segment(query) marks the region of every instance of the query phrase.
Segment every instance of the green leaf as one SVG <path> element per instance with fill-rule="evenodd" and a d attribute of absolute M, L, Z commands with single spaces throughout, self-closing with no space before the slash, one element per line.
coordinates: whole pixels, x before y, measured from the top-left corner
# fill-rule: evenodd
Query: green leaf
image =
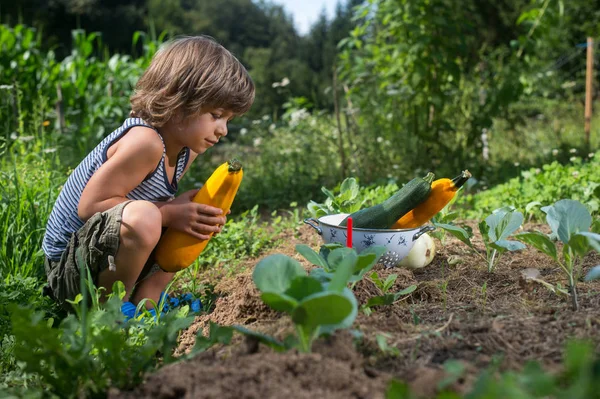
<path fill-rule="evenodd" d="M 262 301 L 273 309 L 282 312 L 291 313 L 298 304 L 298 301 L 294 298 L 288 295 L 274 292 L 262 292 L 261 297 Z"/>
<path fill-rule="evenodd" d="M 523 242 L 534 247 L 549 256 L 556 261 L 558 261 L 557 250 L 555 244 L 545 235 L 541 233 L 537 232 L 527 232 L 515 235 L 515 239 L 516 238 Z"/>
<path fill-rule="evenodd" d="M 595 220 L 594 221 L 591 227 L 591 232 L 600 234 L 600 218 L 599 218 Z"/>
<path fill-rule="evenodd" d="M 464 376 L 466 369 L 465 365 L 461 360 L 450 359 L 445 362 L 443 366 L 447 376 L 437 383 L 437 388 L 441 391 L 449 387 L 456 382 L 462 377 Z"/>
<path fill-rule="evenodd" d="M 354 322 L 358 314 L 358 303 L 354 294 L 352 290 L 348 288 L 343 288 L 342 295 L 346 297 L 350 301 L 352 305 L 352 310 L 349 315 L 345 318 L 340 323 L 320 325 L 319 330 L 319 334 L 329 334 L 333 333 L 336 329 L 343 329 L 350 328 Z"/>
<path fill-rule="evenodd" d="M 292 314 L 292 320 L 297 324 L 311 328 L 314 328 L 320 325 L 333 324 L 337 324 L 343 321 L 352 311 L 352 303 L 345 295 L 335 292 L 320 292 L 304 299 L 294 311 Z"/>
<path fill-rule="evenodd" d="M 590 281 L 598 279 L 600 279 L 600 265 L 597 265 L 590 270 L 585 277 L 585 281 Z"/>
<path fill-rule="evenodd" d="M 323 287 L 321 283 L 318 279 L 314 277 L 304 276 L 297 276 L 292 282 L 289 289 L 285 293 L 286 295 L 291 297 L 299 301 L 315 293 L 323 291 Z"/>
<path fill-rule="evenodd" d="M 373 253 L 369 253 L 371 254 L 360 254 L 357 259 L 354 266 L 353 270 L 353 274 L 359 273 L 362 270 L 370 266 L 372 266 L 376 264 L 377 259 L 377 255 Z"/>
<path fill-rule="evenodd" d="M 312 264 L 319 267 L 326 268 L 327 264 L 326 260 L 323 258 L 307 245 L 303 244 L 297 244 L 295 248 L 297 252 L 301 254 L 304 258 Z"/>
<path fill-rule="evenodd" d="M 388 385 L 385 395 L 385 399 L 411 399 L 415 398 L 407 384 L 403 382 L 398 380 L 392 379 Z"/>
<path fill-rule="evenodd" d="M 532 201 L 527 204 L 525 208 L 525 212 L 528 214 L 532 213 L 532 211 L 533 209 L 542 205 L 542 203 L 538 201 Z"/>
<path fill-rule="evenodd" d="M 489 228 L 488 235 L 490 243 L 504 240 L 516 231 L 522 224 L 524 219 L 523 214 L 510 208 L 505 207 L 496 210 L 484 220 Z"/>
<path fill-rule="evenodd" d="M 321 187 L 321 191 L 333 202 L 337 202 L 335 200 L 335 195 L 330 191 L 326 188 L 325 187 Z"/>
<path fill-rule="evenodd" d="M 591 232 L 580 232 L 577 234 L 587 238 L 590 246 L 599 253 L 600 253 L 600 234 Z"/>
<path fill-rule="evenodd" d="M 383 296 L 377 296 L 369 298 L 369 299 L 365 305 L 365 307 L 369 307 L 383 305 L 389 305 L 395 302 L 403 296 L 407 295 L 415 291 L 418 285 L 412 285 L 402 290 L 392 294 L 392 293 L 381 295 Z"/>
<path fill-rule="evenodd" d="M 383 285 L 384 286 L 380 287 L 384 293 L 388 291 L 393 285 L 398 276 L 397 274 L 390 274 L 383 283 Z"/>
<path fill-rule="evenodd" d="M 352 248 L 345 247 L 341 247 L 335 249 L 330 252 L 327 258 L 327 262 L 331 271 L 335 271 L 340 263 L 345 259 L 352 254 L 354 254 L 354 258 L 356 261 L 356 251 Z"/>
<path fill-rule="evenodd" d="M 393 303 L 394 301 L 394 295 L 392 294 L 385 294 L 380 296 L 376 296 L 369 298 L 364 306 L 368 308 L 375 306 L 385 305 L 389 305 Z"/>
<path fill-rule="evenodd" d="M 360 278 L 369 271 L 375 266 L 378 260 L 387 250 L 384 246 L 372 246 L 362 251 L 359 255 L 353 270 L 353 274 L 358 274 Z"/>
<path fill-rule="evenodd" d="M 354 201 L 359 194 L 359 186 L 355 178 L 351 177 L 345 179 L 342 183 L 340 187 L 340 193 L 339 197 L 340 201 Z"/>
<path fill-rule="evenodd" d="M 458 226 L 450 224 L 438 223 L 433 223 L 435 226 L 445 230 L 464 243 L 473 249 L 473 245 L 470 240 L 471 236 L 466 230 Z"/>
<path fill-rule="evenodd" d="M 526 247 L 527 246 L 522 243 L 517 241 L 507 240 L 499 240 L 495 242 L 490 245 L 495 249 L 499 250 L 502 252 L 505 250 L 511 251 L 515 251 L 525 249 Z"/>
<path fill-rule="evenodd" d="M 337 243 L 328 243 L 330 244 L 326 244 L 322 245 L 319 251 L 320 256 L 328 261 L 329 261 L 329 256 L 333 250 L 340 248 L 344 248 L 343 244 Z M 329 265 L 329 263 L 328 262 L 327 267 L 324 267 L 325 271 L 330 272 L 332 271 L 332 269 Z"/>
<path fill-rule="evenodd" d="M 576 255 L 580 256 L 584 256 L 591 250 L 590 242 L 587 237 L 580 233 L 576 233 L 571 236 L 569 243 L 565 247 L 569 247 Z"/>
<path fill-rule="evenodd" d="M 401 296 L 407 295 L 415 291 L 417 287 L 417 285 L 414 285 L 414 284 L 394 294 L 398 299 Z"/>
<path fill-rule="evenodd" d="M 541 208 L 546 214 L 546 219 L 552 230 L 564 244 L 568 244 L 572 234 L 579 232 L 589 232 L 592 223 L 592 219 L 590 214 L 586 207 L 577 200 L 564 199 L 556 202 L 554 205 Z"/>
<path fill-rule="evenodd" d="M 328 291 L 338 292 L 341 293 L 348 283 L 353 273 L 354 268 L 358 258 L 356 252 L 352 249 L 338 264 L 330 283 L 327 287 Z"/>
<path fill-rule="evenodd" d="M 313 268 L 312 270 L 311 268 L 309 275 L 313 278 L 317 280 L 322 283 L 326 283 L 330 281 L 333 276 L 333 272 L 328 272 L 321 268 Z"/>
<path fill-rule="evenodd" d="M 580 341 L 572 340 L 566 343 L 566 353 L 564 361 L 564 368 L 572 375 L 578 375 L 591 365 L 595 353 L 593 345 L 589 342 L 585 341 Z"/>
<path fill-rule="evenodd" d="M 258 289 L 263 292 L 271 292 L 283 294 L 290 286 L 293 279 L 298 276 L 303 276 L 307 274 L 299 262 L 287 256 L 280 254 L 274 254 L 266 257 L 257 264 L 253 272 L 253 280 Z"/>

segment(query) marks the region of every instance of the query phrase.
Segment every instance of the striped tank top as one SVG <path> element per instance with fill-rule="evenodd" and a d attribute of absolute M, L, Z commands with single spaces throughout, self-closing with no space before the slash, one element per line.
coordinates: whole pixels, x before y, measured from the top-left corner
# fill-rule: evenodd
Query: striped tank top
<path fill-rule="evenodd" d="M 59 261 L 63 252 L 66 248 L 73 233 L 77 231 L 84 225 L 84 221 L 78 217 L 78 206 L 83 190 L 92 176 L 107 159 L 107 152 L 110 145 L 129 131 L 132 127 L 143 126 L 155 129 L 140 118 L 127 118 L 123 124 L 100 142 L 83 160 L 75 169 L 68 178 L 55 203 L 47 224 L 42 246 L 43 251 L 50 260 Z M 132 200 L 165 201 L 173 198 L 177 190 L 177 185 L 189 160 L 190 152 L 189 148 L 184 148 L 178 156 L 173 182 L 169 182 L 165 167 L 165 152 L 164 148 L 162 158 L 154 172 L 129 193 L 126 197 Z M 162 141 L 162 136 L 157 132 Z"/>

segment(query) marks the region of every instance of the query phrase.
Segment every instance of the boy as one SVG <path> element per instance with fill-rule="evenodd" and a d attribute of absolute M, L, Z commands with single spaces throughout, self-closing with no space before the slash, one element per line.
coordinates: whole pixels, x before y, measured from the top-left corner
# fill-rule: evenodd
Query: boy
<path fill-rule="evenodd" d="M 177 184 L 195 158 L 227 135 L 227 123 L 235 116 L 245 113 L 252 105 L 254 98 L 254 85 L 244 66 L 227 50 L 210 38 L 201 36 L 180 38 L 168 43 L 155 54 L 150 65 L 139 80 L 131 100 L 131 117 L 98 144 L 77 167 L 69 177 L 58 197 L 48 221 L 42 247 L 46 255 L 45 269 L 51 294 L 63 307 L 80 292 L 80 267 L 78 259 L 83 259 L 90 270 L 95 285 L 106 289 L 105 295 L 110 293 L 113 283 L 118 280 L 124 282 L 126 293 L 124 300 L 137 304 L 143 297 L 157 301 L 174 274 L 163 271 L 153 260 L 152 253 L 160 238 L 163 228 L 170 227 L 187 233 L 201 240 L 208 239 L 211 232 L 218 233 L 227 220 L 221 209 L 192 202 L 196 189 L 175 197 Z"/>

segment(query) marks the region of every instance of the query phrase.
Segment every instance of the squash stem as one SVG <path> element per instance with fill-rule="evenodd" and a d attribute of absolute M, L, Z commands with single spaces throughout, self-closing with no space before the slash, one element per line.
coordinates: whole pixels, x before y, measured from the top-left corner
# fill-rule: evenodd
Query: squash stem
<path fill-rule="evenodd" d="M 228 172 L 231 173 L 240 171 L 242 169 L 242 165 L 240 161 L 235 158 L 234 158 L 228 161 Z"/>
<path fill-rule="evenodd" d="M 452 182 L 457 189 L 461 187 L 470 177 L 472 177 L 471 173 L 467 170 L 465 170 L 458 176 L 452 179 Z"/>
<path fill-rule="evenodd" d="M 428 172 L 426 176 L 422 179 L 431 184 L 434 181 L 435 177 L 434 173 L 432 172 Z"/>

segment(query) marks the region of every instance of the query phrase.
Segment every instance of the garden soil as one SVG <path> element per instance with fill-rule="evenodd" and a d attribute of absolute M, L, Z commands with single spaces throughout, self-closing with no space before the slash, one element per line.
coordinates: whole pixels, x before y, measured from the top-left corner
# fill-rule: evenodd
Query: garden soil
<path fill-rule="evenodd" d="M 572 338 L 589 339 L 600 351 L 600 282 L 579 282 L 580 310 L 574 313 L 567 297 L 555 294 L 530 276 L 549 283 L 566 285 L 566 278 L 551 259 L 531 248 L 502 256 L 494 272 L 488 273 L 485 262 L 471 252 L 467 246 L 449 235 L 443 244 L 436 239 L 438 252 L 430 265 L 420 270 L 388 269 L 378 264 L 374 269 L 382 279 L 393 273 L 398 275 L 394 287 L 395 292 L 417 283 L 416 291 L 392 305 L 376 307 L 369 316 L 360 311 L 352 331 L 343 331 L 317 341 L 309 355 L 296 352 L 278 353 L 236 334 L 230 346 L 213 348 L 190 359 L 169 365 L 146 377 L 145 381 L 132 392 L 111 390 L 109 398 L 383 398 L 390 379 L 406 381 L 415 392 L 423 397 L 434 396 L 439 382 L 448 377 L 442 365 L 450 359 L 459 362 L 465 371 L 461 378 L 455 379 L 450 389 L 460 393 L 468 391 L 481 370 L 500 359 L 500 369 L 520 370 L 528 360 L 537 360 L 547 371 L 559 371 L 566 342 Z M 254 259 L 245 263 L 245 271 L 227 279 L 217 271 L 208 271 L 205 277 L 214 282 L 218 279 L 215 289 L 219 295 L 213 313 L 198 316 L 192 326 L 182 334 L 176 355 L 189 354 L 198 333 L 207 334 L 210 321 L 223 325 L 238 324 L 282 339 L 293 330 L 289 320 L 263 304 L 251 278 L 252 267 L 261 259 Z M 282 253 L 300 260 L 307 270 L 313 267 L 295 252 L 296 243 L 306 244 L 318 251 L 321 244 L 319 236 L 309 226 L 303 226 L 283 237 L 282 243 L 267 253 Z M 360 304 L 382 292 L 367 277 L 355 286 L 354 291 Z M 585 258 L 582 265 L 584 272 L 600 263 L 600 255 L 594 254 Z M 473 242 L 480 251 L 485 251 L 477 232 Z M 544 230 L 545 225 L 526 225 L 525 230 Z"/>

